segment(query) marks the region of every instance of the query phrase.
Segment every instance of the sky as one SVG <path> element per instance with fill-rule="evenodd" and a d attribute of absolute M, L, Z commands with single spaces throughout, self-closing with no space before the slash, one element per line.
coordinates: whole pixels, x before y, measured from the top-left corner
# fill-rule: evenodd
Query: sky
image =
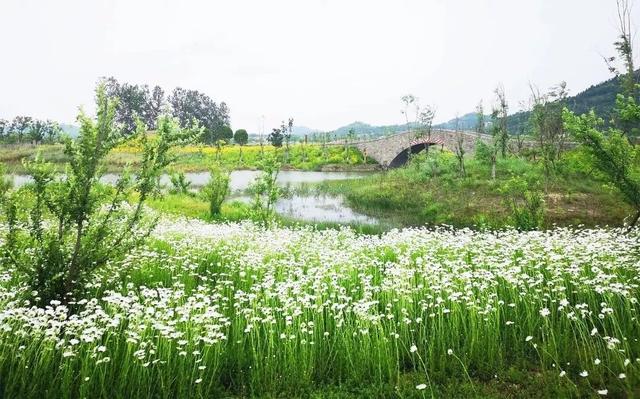
<path fill-rule="evenodd" d="M 9 119 L 21 114 L 73 124 L 80 106 L 92 113 L 96 81 L 104 75 L 129 83 L 159 85 L 169 92 L 175 87 L 196 89 L 229 106 L 232 128 L 258 132 L 264 123 L 266 132 L 291 116 L 298 125 L 329 131 L 357 120 L 376 125 L 403 123 L 401 96 L 415 94 L 420 104 L 436 106 L 436 120 L 444 121 L 474 110 L 481 98 L 488 110 L 494 101 L 493 91 L 499 83 L 504 87 L 512 111 L 518 110 L 529 95 L 529 82 L 543 89 L 565 80 L 572 95 L 611 77 L 602 57 L 614 55 L 613 43 L 618 35 L 615 0 L 282 0 L 193 1 L 189 0 L 1 0 L 0 5 L 0 32 L 2 55 L 0 63 L 0 118 Z M 640 3 L 633 8 L 633 21 L 640 24 Z"/>

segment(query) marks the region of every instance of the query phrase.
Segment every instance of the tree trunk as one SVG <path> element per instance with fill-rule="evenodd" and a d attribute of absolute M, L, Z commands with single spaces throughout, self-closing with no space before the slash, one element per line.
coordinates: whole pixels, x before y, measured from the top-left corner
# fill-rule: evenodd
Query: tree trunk
<path fill-rule="evenodd" d="M 495 180 L 496 176 L 496 157 L 494 156 L 493 155 L 492 159 L 491 176 L 492 180 Z"/>

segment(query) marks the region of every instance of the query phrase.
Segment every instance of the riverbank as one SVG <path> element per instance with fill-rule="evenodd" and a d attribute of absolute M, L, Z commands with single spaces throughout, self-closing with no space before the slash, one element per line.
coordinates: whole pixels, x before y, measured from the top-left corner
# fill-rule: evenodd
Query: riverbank
<path fill-rule="evenodd" d="M 219 151 L 215 146 L 193 145 L 175 147 L 171 154 L 176 157 L 176 161 L 172 166 L 172 170 L 184 172 L 206 171 L 212 164 L 218 162 L 230 170 L 257 170 L 263 154 L 277 153 L 283 164 L 283 169 L 288 170 L 321 171 L 370 171 L 380 169 L 374 160 L 367 159 L 355 148 L 346 149 L 341 146 L 323 146 L 319 144 L 297 144 L 290 145 L 289 151 L 284 147 L 277 149 L 270 145 L 250 145 L 241 147 L 237 145 L 224 146 Z M 10 173 L 24 173 L 23 161 L 34 159 L 38 152 L 46 160 L 55 164 L 62 170 L 67 160 L 61 144 L 33 146 L 29 145 L 0 147 L 0 163 L 6 164 Z M 128 165 L 133 169 L 140 163 L 141 149 L 135 145 L 125 145 L 117 148 L 107 155 L 103 166 L 107 172 L 115 173 L 120 172 Z"/>
<path fill-rule="evenodd" d="M 454 155 L 447 153 L 431 153 L 428 158 L 420 155 L 407 167 L 374 174 L 354 181 L 326 181 L 312 187 L 318 192 L 343 196 L 352 210 L 401 226 L 439 225 L 444 224 L 460 227 L 479 227 L 500 228 L 513 224 L 510 200 L 519 193 L 509 193 L 507 187 L 516 180 L 529 190 L 539 190 L 544 201 L 544 220 L 541 227 L 548 228 L 555 226 L 621 226 L 631 210 L 618 193 L 605 184 L 594 172 L 583 167 L 580 153 L 575 151 L 565 155 L 554 175 L 546 179 L 541 164 L 514 157 L 498 160 L 496 179 L 491 179 L 490 166 L 472 158 L 465 160 L 466 176 L 461 178 Z"/>

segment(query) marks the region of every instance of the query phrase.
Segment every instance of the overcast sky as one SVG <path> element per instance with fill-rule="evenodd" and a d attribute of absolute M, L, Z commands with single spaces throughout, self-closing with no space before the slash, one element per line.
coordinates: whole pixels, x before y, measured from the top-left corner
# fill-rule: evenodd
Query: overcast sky
<path fill-rule="evenodd" d="M 615 54 L 611 43 L 617 38 L 615 0 L 413 0 L 199 1 L 177 0 L 52 1 L 0 0 L 0 31 L 2 55 L 0 63 L 0 118 L 8 119 L 19 114 L 73 123 L 80 104 L 91 112 L 95 83 L 100 76 L 113 76 L 122 81 L 162 86 L 167 92 L 177 86 L 200 90 L 218 102 L 225 101 L 231 109 L 232 127 L 257 132 L 264 114 L 267 132 L 284 118 L 294 117 L 296 124 L 328 131 L 357 120 L 375 124 L 402 123 L 400 96 L 411 92 L 423 103 L 437 106 L 437 120 L 446 120 L 473 110 L 481 98 L 488 108 L 493 100 L 493 90 L 498 83 L 503 83 L 513 111 L 527 98 L 529 81 L 545 88 L 565 79 L 572 94 L 610 77 L 601 56 Z M 640 4 L 636 4 L 633 13 L 636 24 L 640 22 Z"/>

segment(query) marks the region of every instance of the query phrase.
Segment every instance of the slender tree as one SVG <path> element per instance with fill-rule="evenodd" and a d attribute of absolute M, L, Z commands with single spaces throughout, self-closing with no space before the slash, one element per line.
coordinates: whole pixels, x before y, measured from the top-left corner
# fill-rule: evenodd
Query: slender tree
<path fill-rule="evenodd" d="M 458 162 L 459 170 L 461 177 L 466 177 L 466 172 L 464 160 L 465 153 L 464 142 L 464 136 L 459 127 L 459 118 L 460 117 L 456 116 L 455 121 L 455 144 L 454 151 L 456 158 Z"/>
<path fill-rule="evenodd" d="M 496 115 L 496 120 L 498 125 L 498 129 L 496 133 L 498 143 L 502 157 L 506 157 L 509 135 L 507 126 L 508 116 L 508 105 L 503 85 L 499 85 L 495 90 L 497 105 L 495 109 Z"/>
<path fill-rule="evenodd" d="M 486 131 L 485 126 L 485 118 L 484 111 L 483 102 L 481 99 L 476 107 L 476 122 L 475 129 L 476 133 L 481 134 L 485 134 Z"/>
<path fill-rule="evenodd" d="M 234 142 L 240 146 L 239 157 L 240 162 L 242 162 L 242 157 L 243 159 L 242 152 L 243 146 L 247 144 L 248 140 L 248 134 L 246 130 L 244 129 L 238 129 L 234 134 Z"/>

